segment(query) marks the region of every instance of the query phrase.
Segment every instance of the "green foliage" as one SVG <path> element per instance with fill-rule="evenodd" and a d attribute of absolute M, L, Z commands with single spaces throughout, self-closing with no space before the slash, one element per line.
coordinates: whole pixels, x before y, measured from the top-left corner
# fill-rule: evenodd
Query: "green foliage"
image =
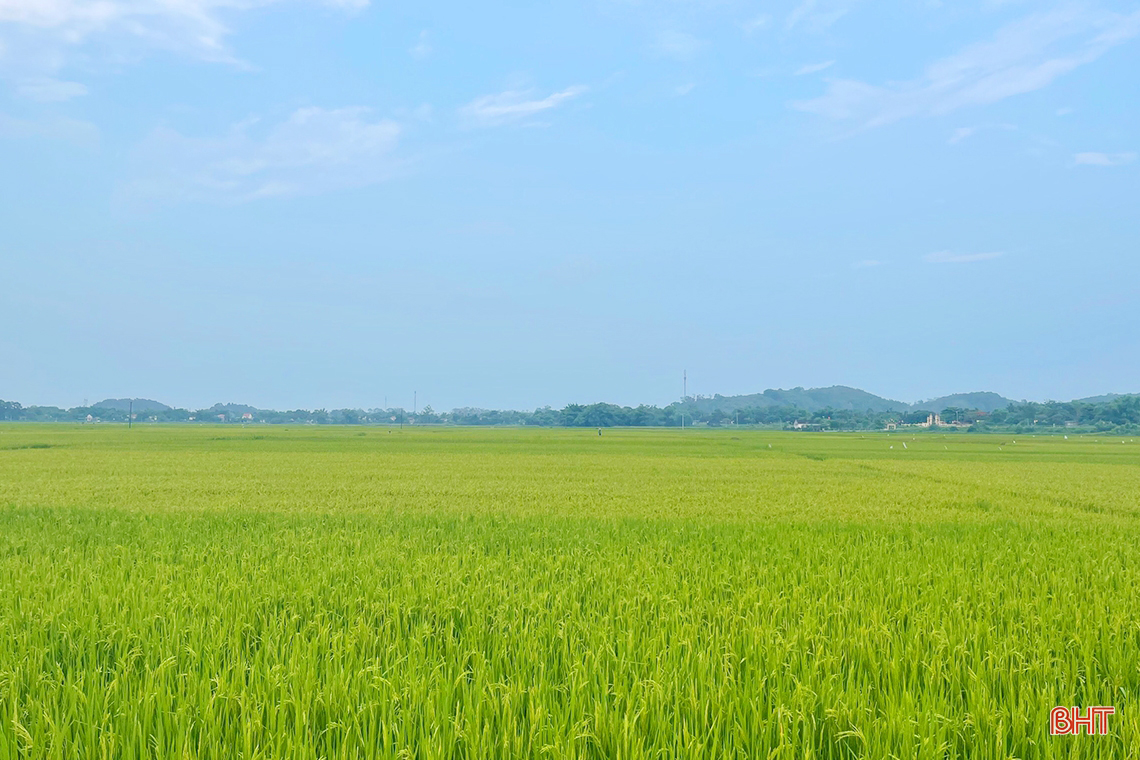
<path fill-rule="evenodd" d="M 996 394 L 978 393 L 947 397 L 910 408 L 895 402 L 881 404 L 872 400 L 879 398 L 854 389 L 837 386 L 832 388 L 765 392 L 751 396 L 692 398 L 660 408 L 643 404 L 635 408 L 606 403 L 571 404 L 558 411 L 545 406 L 532 412 L 465 408 L 436 413 L 429 405 L 416 415 L 403 409 L 354 409 L 273 411 L 240 404 L 220 404 L 194 411 L 170 408 L 144 399 L 145 412 L 135 408 L 135 421 L 143 424 L 171 422 L 289 424 L 520 426 L 561 427 L 679 427 L 682 423 L 712 426 L 743 425 L 790 428 L 799 423 L 811 430 L 844 431 L 882 430 L 889 423 L 918 424 L 939 409 L 944 422 L 958 422 L 974 431 L 999 430 L 1029 432 L 1046 427 L 1078 427 L 1081 431 L 1124 432 L 1140 430 L 1140 396 L 1111 396 L 1106 402 L 1021 402 L 987 413 Z M 23 407 L 16 402 L 0 402 L 0 421 L 51 422 L 127 422 L 127 399 L 104 401 L 97 406 L 62 409 L 54 407 Z M 939 405 L 949 399 L 980 401 L 985 408 Z M 854 403 L 871 399 L 865 408 L 854 408 Z M 820 406 L 822 400 L 836 400 L 836 406 Z M 744 400 L 763 402 L 745 406 Z"/>
<path fill-rule="evenodd" d="M 886 412 L 902 411 L 909 408 L 907 404 L 883 398 L 859 389 L 842 386 L 832 386 L 824 388 L 769 389 L 761 393 L 726 397 L 718 394 L 710 397 L 695 396 L 688 399 L 689 405 L 696 413 L 710 413 L 717 409 L 730 414 L 738 410 L 772 407 L 779 408 L 795 407 L 801 414 L 828 410 Z"/>
<path fill-rule="evenodd" d="M 1140 395 L 1115 396 L 1107 402 L 1089 403 L 1080 401 L 1039 403 L 1033 402 L 1014 403 L 1005 409 L 994 412 L 990 419 L 997 424 L 1035 426 L 1046 427 L 1070 423 L 1107 429 L 1128 425 L 1140 425 Z"/>
<path fill-rule="evenodd" d="M 887 758 L 1125 757 L 1140 744 L 1140 445 L 1095 438 L 952 436 L 868 436 L 706 431 L 560 430 L 176 427 L 8 426 L 0 426 L 0 715 L 0 758 L 599 758 L 724 757 Z M 1108 737 L 1049 737 L 1047 712 L 1055 705 L 1116 705 Z"/>

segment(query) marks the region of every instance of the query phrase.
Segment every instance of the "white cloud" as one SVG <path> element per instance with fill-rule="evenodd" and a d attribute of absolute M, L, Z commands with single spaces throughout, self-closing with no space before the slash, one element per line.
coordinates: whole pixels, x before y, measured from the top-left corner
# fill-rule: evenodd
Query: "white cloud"
<path fill-rule="evenodd" d="M 1130 163 L 1137 159 L 1137 153 L 1133 152 L 1127 152 L 1111 154 L 1100 152 L 1084 152 L 1075 154 L 1074 159 L 1074 165 L 1096 166 L 1107 167 L 1118 166 Z"/>
<path fill-rule="evenodd" d="M 688 33 L 668 30 L 659 33 L 651 46 L 651 50 L 657 55 L 683 61 L 692 60 L 708 43 Z"/>
<path fill-rule="evenodd" d="M 6 58 L 23 57 L 41 67 L 56 71 L 78 46 L 97 40 L 106 44 L 116 58 L 129 57 L 142 49 L 153 48 L 178 51 L 209 60 L 234 62 L 224 42 L 230 30 L 222 18 L 229 13 L 276 4 L 287 0 L 0 0 L 0 49 L 7 48 Z M 368 5 L 368 0 L 309 0 L 347 10 L 358 10 Z"/>
<path fill-rule="evenodd" d="M 375 183 L 392 175 L 395 164 L 391 156 L 402 129 L 391 119 L 369 119 L 370 110 L 358 107 L 336 109 L 308 108 L 299 109 L 281 122 L 262 130 L 258 119 L 237 124 L 222 138 L 191 138 L 169 128 L 156 131 L 139 149 L 135 157 L 137 179 L 129 185 L 128 194 L 133 200 L 203 200 L 233 203 L 284 195 L 307 194 Z"/>
<path fill-rule="evenodd" d="M 817 0 L 802 0 L 789 14 L 785 21 L 785 30 L 789 31 L 798 26 L 805 26 L 818 30 L 825 29 L 835 23 L 847 13 L 854 0 L 833 0 L 821 2 Z"/>
<path fill-rule="evenodd" d="M 951 145 L 956 144 L 971 137 L 978 131 L 978 127 L 963 127 L 955 130 L 948 142 Z"/>
<path fill-rule="evenodd" d="M 59 118 L 36 120 L 19 119 L 0 113 L 0 139 L 20 139 L 43 138 L 61 140 L 89 146 L 99 142 L 99 130 L 94 124 L 85 121 Z"/>
<path fill-rule="evenodd" d="M 544 112 L 555 108 L 587 91 L 588 87 L 577 85 L 536 100 L 531 91 L 510 90 L 498 94 L 482 96 L 459 109 L 461 118 L 467 126 L 490 127 L 520 122 Z"/>
<path fill-rule="evenodd" d="M 60 102 L 89 93 L 87 87 L 79 83 L 59 80 L 48 77 L 20 81 L 15 89 L 18 95 L 42 102 Z"/>
<path fill-rule="evenodd" d="M 421 60 L 428 57 L 433 51 L 432 45 L 430 43 L 430 37 L 427 29 L 420 32 L 417 42 L 409 51 L 410 55 L 414 58 Z"/>
<path fill-rule="evenodd" d="M 818 98 L 792 103 L 793 108 L 837 120 L 854 121 L 865 127 L 880 126 L 911 117 L 944 114 L 964 107 L 988 104 L 1045 87 L 1061 75 L 1095 60 L 1110 49 L 1140 34 L 1140 11 L 1128 15 L 1076 7 L 1068 7 L 1029 16 L 1003 27 L 990 40 L 968 46 L 957 53 L 932 64 L 920 79 L 878 86 L 859 81 L 839 79 L 830 81 L 826 93 Z"/>
<path fill-rule="evenodd" d="M 962 127 L 956 129 L 948 140 L 948 144 L 954 145 L 964 141 L 983 131 L 995 130 L 1014 131 L 1018 129 L 1016 125 L 1004 123 L 997 124 L 987 124 L 978 126 Z"/>
<path fill-rule="evenodd" d="M 768 15 L 761 14 L 748 19 L 740 25 L 746 35 L 750 35 L 767 27 L 771 23 L 771 19 Z"/>
<path fill-rule="evenodd" d="M 820 63 L 805 65 L 794 72 L 794 75 L 801 76 L 822 71 L 834 65 L 835 61 L 833 60 L 828 60 Z"/>
<path fill-rule="evenodd" d="M 958 254 L 946 251 L 927 254 L 923 259 L 929 263 L 969 263 L 995 259 L 1003 256 L 1005 252 L 992 252 L 965 254 Z"/>
<path fill-rule="evenodd" d="M 674 87 L 673 93 L 677 96 L 684 96 L 690 93 L 697 85 L 693 82 L 686 82 Z"/>

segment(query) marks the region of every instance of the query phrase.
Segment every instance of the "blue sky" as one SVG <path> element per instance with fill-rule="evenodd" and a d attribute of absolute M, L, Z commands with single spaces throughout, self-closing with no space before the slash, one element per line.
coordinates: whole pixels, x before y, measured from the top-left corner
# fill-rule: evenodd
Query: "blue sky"
<path fill-rule="evenodd" d="M 414 390 L 421 405 L 530 408 L 572 402 L 667 403 L 679 396 L 685 368 L 691 393 L 746 393 L 776 387 L 848 384 L 907 401 L 958 391 L 991 389 L 1016 398 L 1056 399 L 1140 389 L 1140 213 L 1140 2 L 828 1 L 589 0 L 571 3 L 416 3 L 355 0 L 0 0 L 0 399 L 69 406 L 110 396 L 143 396 L 192 407 L 231 401 L 277 408 L 411 406 Z"/>

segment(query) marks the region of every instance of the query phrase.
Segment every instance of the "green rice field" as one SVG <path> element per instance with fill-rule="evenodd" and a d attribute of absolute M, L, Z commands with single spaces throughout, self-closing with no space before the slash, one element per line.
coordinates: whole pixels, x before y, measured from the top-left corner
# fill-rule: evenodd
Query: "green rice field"
<path fill-rule="evenodd" d="M 1140 756 L 1140 439 L 1046 436 L 797 434 L 736 430 L 584 430 L 334 427 L 152 427 L 0 425 L 0 758 L 245 758 L 1119 758 Z M 1056 705 L 1115 706 L 1107 736 L 1049 736 L 1049 711 Z"/>

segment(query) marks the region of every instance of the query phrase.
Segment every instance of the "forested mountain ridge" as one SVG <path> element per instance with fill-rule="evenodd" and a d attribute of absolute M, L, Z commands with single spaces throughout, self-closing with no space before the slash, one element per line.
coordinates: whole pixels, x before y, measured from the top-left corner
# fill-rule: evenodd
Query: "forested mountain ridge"
<path fill-rule="evenodd" d="M 710 412 L 716 409 L 726 412 L 734 412 L 740 409 L 772 407 L 793 407 L 811 412 L 827 409 L 882 412 L 893 411 L 904 411 L 910 409 L 909 404 L 880 397 L 862 390 L 845 386 L 833 386 L 824 388 L 768 389 L 761 393 L 733 396 L 690 396 L 685 404 L 701 412 Z"/>
<path fill-rule="evenodd" d="M 971 392 L 954 394 L 925 401 L 921 401 L 910 405 L 911 410 L 929 409 L 939 411 L 946 408 L 961 408 L 986 412 L 992 412 L 1006 407 L 1015 402 L 996 393 L 990 392 Z"/>
<path fill-rule="evenodd" d="M 169 411 L 174 408 L 155 400 L 138 398 L 132 399 L 124 398 L 122 399 L 106 399 L 91 405 L 91 408 L 102 409 L 108 409 L 125 412 L 133 408 L 136 413 L 164 411 Z"/>
<path fill-rule="evenodd" d="M 826 409 L 866 412 L 901 412 L 923 410 L 939 411 L 945 408 L 961 408 L 990 412 L 1007 406 L 1014 401 L 992 392 L 975 392 L 954 394 L 911 404 L 879 396 L 857 388 L 837 385 L 821 388 L 768 389 L 761 393 L 732 396 L 691 396 L 686 402 L 699 412 L 710 412 L 716 409 L 726 412 L 733 412 L 744 408 L 792 407 L 812 413 Z"/>

